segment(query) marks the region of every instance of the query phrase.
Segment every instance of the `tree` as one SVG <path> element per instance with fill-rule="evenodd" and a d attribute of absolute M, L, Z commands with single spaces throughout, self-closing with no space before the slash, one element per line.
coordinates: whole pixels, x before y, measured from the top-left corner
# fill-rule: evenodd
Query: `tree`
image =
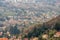
<path fill-rule="evenodd" d="M 48 26 L 47 28 L 44 23 L 41 27 L 40 23 L 39 25 L 35 25 L 34 28 L 35 29 L 31 29 L 33 30 L 28 33 L 28 37 L 33 37 L 31 36 L 36 37 L 37 37 L 42 34 L 47 30 L 48 30 Z"/>
<path fill-rule="evenodd" d="M 10 33 L 15 35 L 20 34 L 20 31 L 17 27 L 17 25 L 13 26 L 15 27 L 11 26 L 10 29 Z"/>
<path fill-rule="evenodd" d="M 54 28 L 58 31 L 60 31 L 60 23 L 56 23 Z"/>

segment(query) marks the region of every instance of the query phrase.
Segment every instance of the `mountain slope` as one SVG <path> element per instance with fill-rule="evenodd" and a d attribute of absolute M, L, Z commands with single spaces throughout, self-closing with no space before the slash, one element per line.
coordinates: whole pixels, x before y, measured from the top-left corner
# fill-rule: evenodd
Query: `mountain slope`
<path fill-rule="evenodd" d="M 50 20 L 51 21 L 46 22 L 46 25 L 51 26 L 55 25 L 57 22 L 60 22 L 60 15 L 58 16 L 57 17 Z"/>

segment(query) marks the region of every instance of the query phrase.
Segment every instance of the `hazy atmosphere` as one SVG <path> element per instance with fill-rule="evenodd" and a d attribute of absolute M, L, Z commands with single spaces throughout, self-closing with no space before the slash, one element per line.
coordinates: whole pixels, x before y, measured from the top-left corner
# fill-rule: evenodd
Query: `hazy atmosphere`
<path fill-rule="evenodd" d="M 6 40 L 4 39 L 9 40 L 60 40 L 60 0 L 0 0 L 0 40 Z"/>

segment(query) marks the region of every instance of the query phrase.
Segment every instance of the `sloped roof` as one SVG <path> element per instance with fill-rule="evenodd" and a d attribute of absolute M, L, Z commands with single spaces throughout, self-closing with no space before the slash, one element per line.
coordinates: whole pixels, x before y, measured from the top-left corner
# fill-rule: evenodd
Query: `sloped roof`
<path fill-rule="evenodd" d="M 0 40 L 8 40 L 8 38 L 0 38 Z"/>

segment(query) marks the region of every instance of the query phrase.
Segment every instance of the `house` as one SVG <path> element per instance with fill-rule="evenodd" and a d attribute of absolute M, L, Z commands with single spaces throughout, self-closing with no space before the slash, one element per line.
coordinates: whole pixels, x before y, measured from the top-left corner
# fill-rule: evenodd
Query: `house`
<path fill-rule="evenodd" d="M 42 35 L 43 40 L 44 39 L 48 39 L 48 35 L 47 34 L 43 34 L 45 35 Z"/>
<path fill-rule="evenodd" d="M 9 24 L 16 24 L 18 22 L 16 20 L 12 19 L 10 19 L 9 22 Z"/>
<path fill-rule="evenodd" d="M 60 37 L 60 32 L 56 32 L 54 35 L 54 37 Z"/>
<path fill-rule="evenodd" d="M 28 38 L 24 38 L 24 40 L 28 40 Z"/>
<path fill-rule="evenodd" d="M 33 40 L 38 40 L 38 37 L 34 37 Z"/>
<path fill-rule="evenodd" d="M 8 40 L 8 38 L 0 38 L 0 40 Z"/>

